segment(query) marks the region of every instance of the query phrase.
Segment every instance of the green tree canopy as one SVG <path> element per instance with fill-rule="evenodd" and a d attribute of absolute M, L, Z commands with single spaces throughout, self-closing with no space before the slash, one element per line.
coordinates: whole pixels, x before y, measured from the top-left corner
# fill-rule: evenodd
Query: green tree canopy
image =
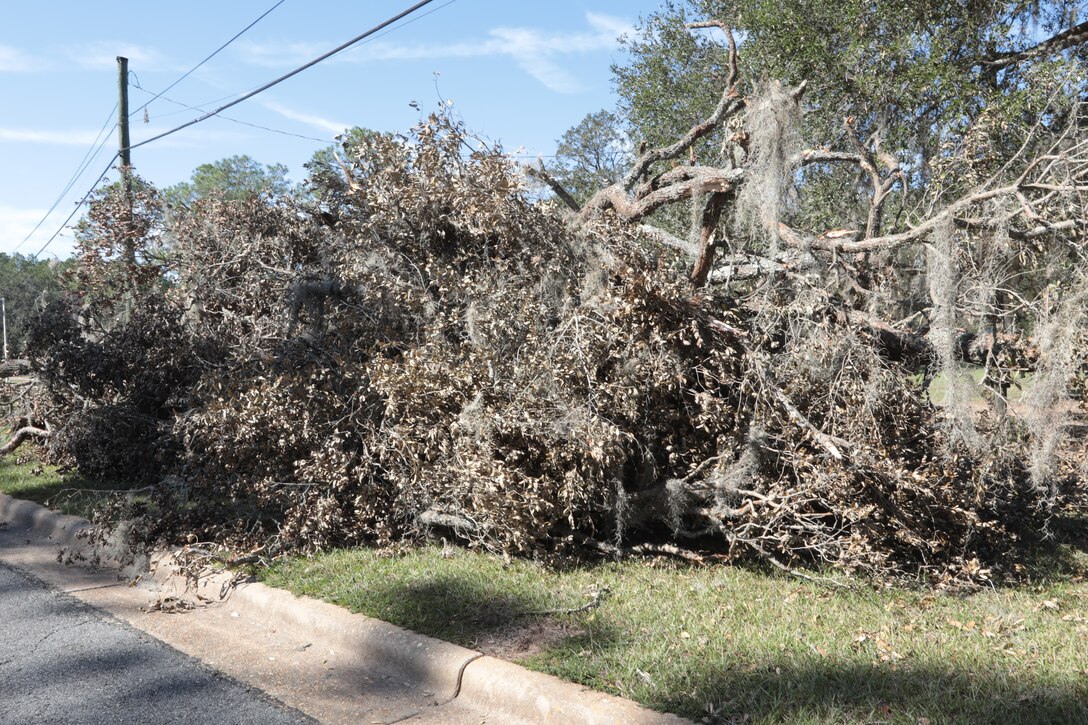
<path fill-rule="evenodd" d="M 348 175 L 358 173 L 354 169 L 358 166 L 355 162 L 361 154 L 365 154 L 370 145 L 378 139 L 389 138 L 390 134 L 377 132 L 357 125 L 338 136 L 338 143 L 316 151 L 308 162 L 304 165 L 309 173 L 304 185 L 306 194 L 320 205 L 326 207 L 327 212 L 335 214 L 342 208 L 349 189 Z"/>
<path fill-rule="evenodd" d="M 38 260 L 19 254 L 9 255 L 0 253 L 0 297 L 5 298 L 6 308 L 7 342 L 9 358 L 24 355 L 27 326 L 40 306 L 61 292 L 60 276 L 69 263 L 52 260 Z"/>
<path fill-rule="evenodd" d="M 630 163 L 632 156 L 631 144 L 620 120 L 613 112 L 602 110 L 587 115 L 575 126 L 565 132 L 557 147 L 555 167 L 551 169 L 553 176 L 582 204 L 596 191 L 617 182 Z"/>
<path fill-rule="evenodd" d="M 707 20 L 732 29 L 739 44 L 741 92 L 747 95 L 771 78 L 793 86 L 806 81 L 804 139 L 813 147 L 835 147 L 844 141 L 843 119 L 852 118 L 859 137 L 876 141 L 884 149 L 910 153 L 915 183 L 927 179 L 933 162 L 950 136 L 963 134 L 983 114 L 1014 122 L 1042 108 L 1059 84 L 1071 82 L 1063 53 L 1085 54 L 1078 45 L 1088 31 L 1088 24 L 1076 25 L 1084 3 L 1076 0 L 1029 1 L 1015 0 L 801 0 L 784 4 L 773 0 L 668 0 L 660 10 L 642 19 L 637 32 L 624 40 L 628 58 L 613 67 L 620 112 L 633 127 L 636 140 L 646 140 L 652 147 L 670 143 L 712 113 L 728 74 L 729 62 L 722 31 Z M 728 128 L 703 140 L 698 155 L 703 164 L 713 162 Z M 1070 85 L 1065 91 L 1074 99 L 1084 88 Z"/>
<path fill-rule="evenodd" d="M 264 193 L 279 196 L 291 193 L 292 187 L 287 177 L 288 167 L 282 164 L 265 165 L 246 155 L 236 155 L 210 163 L 200 165 L 193 172 L 189 181 L 178 183 L 163 190 L 163 197 L 168 206 L 188 206 L 198 199 L 216 193 L 228 199 L 239 200 L 254 194 Z"/>

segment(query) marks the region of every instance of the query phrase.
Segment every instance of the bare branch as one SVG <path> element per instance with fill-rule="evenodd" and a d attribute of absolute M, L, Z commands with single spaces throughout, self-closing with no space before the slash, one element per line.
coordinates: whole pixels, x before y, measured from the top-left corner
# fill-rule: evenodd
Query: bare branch
<path fill-rule="evenodd" d="M 51 437 L 50 431 L 32 426 L 27 426 L 17 430 L 9 441 L 0 447 L 0 457 L 10 454 L 29 438 L 34 437 L 45 439 Z"/>
<path fill-rule="evenodd" d="M 731 28 L 723 22 L 719 20 L 708 20 L 708 21 L 689 23 L 686 27 L 690 29 L 697 29 L 718 28 L 726 34 L 729 53 L 728 59 L 729 65 L 729 75 L 725 84 L 727 89 L 734 87 L 739 76 L 738 53 L 734 35 Z"/>
<path fill-rule="evenodd" d="M 698 248 L 688 241 L 675 236 L 657 227 L 647 224 L 641 224 L 637 226 L 637 231 L 643 236 L 663 245 L 677 249 L 692 257 L 696 257 L 699 252 Z"/>
<path fill-rule="evenodd" d="M 858 153 L 853 153 L 833 151 L 826 149 L 808 149 L 791 157 L 789 161 L 791 167 L 817 163 L 843 162 L 856 164 L 860 166 L 863 162 L 862 158 Z"/>
<path fill-rule="evenodd" d="M 530 165 L 525 165 L 524 170 L 530 175 L 542 181 L 549 186 L 558 198 L 572 211 L 576 213 L 580 211 L 581 207 L 570 193 L 546 170 L 542 159 L 538 159 L 539 167 L 534 167 Z"/>
<path fill-rule="evenodd" d="M 991 189 L 977 190 L 967 194 L 913 228 L 899 233 L 859 239 L 856 231 L 839 230 L 826 232 L 813 238 L 780 222 L 779 231 L 783 239 L 792 246 L 846 253 L 856 253 L 891 248 L 923 240 L 950 217 L 955 218 L 958 213 L 977 203 L 1004 196 L 1013 195 L 1020 189 L 1021 181 L 1019 180 L 1014 184 Z"/>
<path fill-rule="evenodd" d="M 690 280 L 696 288 L 704 287 L 713 265 L 717 242 L 716 237 L 718 225 L 728 196 L 723 193 L 710 195 L 705 204 L 701 219 L 699 255 L 690 275 Z"/>
<path fill-rule="evenodd" d="M 808 420 L 806 416 L 797 408 L 783 391 L 775 386 L 771 385 L 771 393 L 793 421 L 809 432 L 813 439 L 833 458 L 837 460 L 842 460 L 844 456 L 840 449 L 847 442 L 824 433 Z"/>
<path fill-rule="evenodd" d="M 732 31 L 722 23 L 715 22 L 709 25 L 697 24 L 688 27 L 719 27 L 725 30 L 729 46 L 730 72 L 721 97 L 715 109 L 707 119 L 691 128 L 681 139 L 671 145 L 647 151 L 641 154 L 621 182 L 622 190 L 629 191 L 635 187 L 646 172 L 654 163 L 678 157 L 700 139 L 720 127 L 725 120 L 743 107 L 743 102 L 736 90 L 735 85 L 738 74 L 737 65 L 737 50 Z"/>
<path fill-rule="evenodd" d="M 998 69 L 1034 58 L 1052 54 L 1081 44 L 1088 40 L 1088 22 L 1084 22 L 1055 35 L 1048 39 L 1028 48 L 1018 51 L 1005 52 L 981 61 L 979 65 L 992 69 Z"/>
<path fill-rule="evenodd" d="M 632 199 L 621 184 L 615 184 L 600 191 L 586 203 L 579 214 L 580 221 L 586 221 L 596 212 L 610 208 L 615 210 L 618 216 L 625 221 L 635 221 L 643 218 L 665 205 L 704 194 L 725 193 L 733 190 L 736 182 L 744 173 L 738 169 L 724 169 L 702 166 L 691 167 L 685 166 L 676 169 L 672 172 L 643 186 Z M 654 181 L 667 182 L 657 186 Z"/>

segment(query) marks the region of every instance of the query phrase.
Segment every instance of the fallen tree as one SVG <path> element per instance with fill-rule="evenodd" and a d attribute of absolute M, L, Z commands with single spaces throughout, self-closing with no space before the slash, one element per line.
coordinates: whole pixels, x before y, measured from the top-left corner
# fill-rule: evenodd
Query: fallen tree
<path fill-rule="evenodd" d="M 588 553 L 657 552 L 696 560 L 709 555 L 766 560 L 782 568 L 829 565 L 874 576 L 922 575 L 934 581 L 966 583 L 1012 573 L 1019 552 L 1062 510 L 1083 503 L 1084 443 L 1064 434 L 1075 405 L 1083 405 L 1085 314 L 1083 103 L 1045 105 L 1009 156 L 979 183 L 927 200 L 895 223 L 884 218 L 896 195 L 911 196 L 901 162 L 843 122 L 843 150 L 793 148 L 805 86 L 742 85 L 735 44 L 724 24 L 708 23 L 725 31 L 730 71 L 714 112 L 672 144 L 644 149 L 621 180 L 579 205 L 544 168 L 535 169 L 568 208 L 537 200 L 502 151 L 476 140 L 447 115 L 434 115 L 405 139 L 374 135 L 344 147 L 345 190 L 332 209 L 282 197 L 198 199 L 174 221 L 170 259 L 154 256 L 154 223 L 133 223 L 132 213 L 154 215 L 151 191 L 134 207 L 109 192 L 97 199 L 76 273 L 81 295 L 46 309 L 32 334 L 32 361 L 43 384 L 37 410 L 51 424 L 50 455 L 96 474 L 160 481 L 137 531 L 150 538 L 228 541 L 265 552 L 401 540 L 437 530 L 476 546 L 551 560 Z M 785 201 L 808 169 L 847 164 L 866 182 L 864 223 L 815 229 L 801 227 Z M 721 167 L 691 163 L 692 145 L 727 125 L 735 129 Z M 983 305 L 965 283 L 995 269 L 994 255 L 1017 264 Z M 983 365 L 992 405 L 979 412 L 964 397 L 967 361 Z M 691 208 L 687 239 L 653 224 L 656 214 L 678 205 Z M 1014 373 L 1031 370 L 1036 381 L 1022 413 L 1006 404 Z M 905 316 L 893 293 L 922 279 L 928 301 Z M 938 373 L 950 391 L 943 408 L 930 403 L 925 384 Z M 925 272 L 904 276 L 895 259 L 922 257 Z M 948 168 L 971 161 L 951 153 Z"/>

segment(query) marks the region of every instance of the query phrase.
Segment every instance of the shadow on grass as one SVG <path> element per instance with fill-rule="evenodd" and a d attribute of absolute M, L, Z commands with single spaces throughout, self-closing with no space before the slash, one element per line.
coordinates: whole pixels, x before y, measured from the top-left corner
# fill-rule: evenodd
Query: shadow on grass
<path fill-rule="evenodd" d="M 495 656 L 513 660 L 521 659 L 551 648 L 581 648 L 592 640 L 598 646 L 610 644 L 615 638 L 610 627 L 599 623 L 589 630 L 564 613 L 547 611 L 538 597 L 498 590 L 498 587 L 456 576 L 433 575 L 412 583 L 388 582 L 388 586 L 371 585 L 369 595 L 380 602 L 378 616 L 383 620 Z"/>
<path fill-rule="evenodd" d="M 1050 535 L 1038 541 L 1026 543 L 1020 552 L 1021 564 L 1025 569 L 1029 580 L 1038 584 L 1054 584 L 1070 580 L 1071 577 L 1084 577 L 1088 571 L 1088 513 L 1075 516 L 1061 516 L 1054 519 L 1049 523 Z"/>
<path fill-rule="evenodd" d="M 1088 723 L 1088 683 L 1072 675 L 1065 683 L 1044 683 L 1014 679 L 1004 672 L 957 669 L 954 664 L 921 666 L 901 664 L 895 669 L 885 665 L 817 661 L 768 663 L 757 668 L 690 673 L 681 681 L 667 683 L 640 699 L 650 707 L 695 718 L 714 713 L 708 720 L 719 722 L 783 722 Z"/>

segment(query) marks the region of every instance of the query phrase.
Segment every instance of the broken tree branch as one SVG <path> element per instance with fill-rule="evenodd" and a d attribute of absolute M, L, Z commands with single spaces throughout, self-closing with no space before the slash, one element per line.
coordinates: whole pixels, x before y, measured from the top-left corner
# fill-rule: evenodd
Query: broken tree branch
<path fill-rule="evenodd" d="M 707 200 L 701 216 L 700 239 L 699 255 L 690 275 L 690 280 L 695 288 L 700 288 L 705 285 L 713 265 L 717 243 L 716 237 L 719 223 L 728 195 L 723 193 L 718 193 L 710 196 Z"/>
<path fill-rule="evenodd" d="M 628 192 L 635 187 L 646 172 L 654 163 L 675 158 L 685 152 L 696 142 L 722 125 L 726 119 L 744 107 L 743 99 L 738 94 L 735 86 L 738 74 L 736 44 L 731 30 L 722 23 L 696 24 L 688 27 L 718 27 L 725 30 L 730 51 L 730 72 L 721 97 L 715 109 L 707 119 L 691 128 L 685 135 L 673 144 L 642 153 L 620 183 L 622 190 Z"/>
<path fill-rule="evenodd" d="M 9 441 L 0 447 L 0 457 L 10 454 L 29 438 L 35 438 L 48 439 L 51 435 L 50 431 L 40 428 L 32 426 L 26 426 L 17 430 Z"/>
<path fill-rule="evenodd" d="M 628 222 L 637 221 L 651 214 L 661 207 L 700 195 L 731 192 L 736 182 L 744 173 L 739 169 L 722 169 L 705 166 L 685 167 L 678 168 L 642 186 L 634 197 L 629 196 L 621 184 L 616 184 L 599 191 L 588 201 L 579 214 L 579 222 L 585 222 L 600 210 L 613 209 L 619 218 Z"/>
<path fill-rule="evenodd" d="M 1072 27 L 1026 49 L 1001 53 L 980 62 L 981 66 L 992 69 L 999 69 L 1034 58 L 1058 52 L 1081 44 L 1088 41 L 1088 21 Z"/>
<path fill-rule="evenodd" d="M 580 211 L 581 207 L 574 198 L 546 169 L 542 159 L 538 159 L 538 167 L 534 167 L 529 165 L 524 166 L 526 173 L 542 181 L 551 188 L 557 197 L 572 211 L 576 213 Z"/>

